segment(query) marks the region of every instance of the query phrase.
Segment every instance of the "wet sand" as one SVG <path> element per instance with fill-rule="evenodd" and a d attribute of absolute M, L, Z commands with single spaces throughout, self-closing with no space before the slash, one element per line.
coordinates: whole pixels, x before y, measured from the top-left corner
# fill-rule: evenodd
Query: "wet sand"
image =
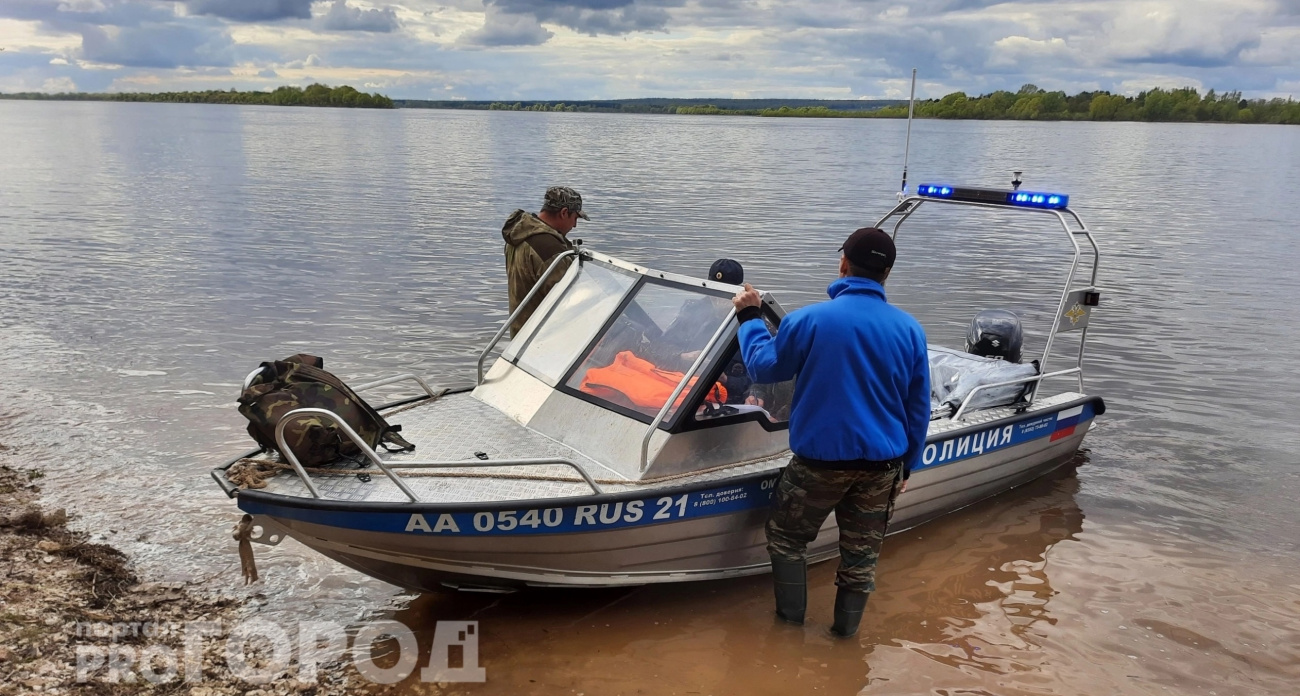
<path fill-rule="evenodd" d="M 877 592 L 871 598 L 858 637 L 838 641 L 829 635 L 835 563 L 822 563 L 810 571 L 809 622 L 800 628 L 774 621 L 768 577 L 685 585 L 585 591 L 528 591 L 506 596 L 455 594 L 424 595 L 395 618 L 423 628 L 422 643 L 427 652 L 435 620 L 479 620 L 481 628 L 479 664 L 486 669 L 487 683 L 446 685 L 448 694 L 788 694 L 792 693 L 953 694 L 1286 694 L 1300 675 L 1300 602 L 1278 569 L 1246 569 L 1233 558 L 1205 552 L 1173 537 L 1157 545 L 1128 536 L 1122 526 L 1091 524 L 1076 501 L 1078 474 L 1068 471 L 886 540 Z M 407 681 L 406 694 L 431 693 L 431 685 Z M 1125 570 L 1141 566 L 1143 576 Z"/>
<path fill-rule="evenodd" d="M 325 664 L 311 684 L 298 683 L 296 670 L 264 680 L 245 681 L 228 665 L 224 648 L 231 627 L 248 617 L 252 596 L 228 588 L 172 583 L 141 582 L 130 566 L 129 557 L 111 546 L 90 542 L 88 535 L 68 528 L 69 517 L 64 509 L 44 510 L 38 503 L 43 474 L 39 470 L 7 466 L 21 459 L 21 454 L 0 442 L 0 618 L 0 696 L 17 696 L 37 693 L 112 696 L 185 693 L 194 696 L 229 696 L 254 692 L 263 696 L 285 696 L 306 691 L 312 696 L 338 696 L 361 693 L 381 693 L 346 663 Z M 184 655 L 186 638 L 182 627 L 193 621 L 217 622 L 222 629 L 202 642 L 201 665 L 193 675 L 177 659 Z M 248 653 L 255 661 L 271 654 L 252 643 Z M 162 654 L 153 659 L 140 658 L 150 650 Z M 143 664 L 159 678 L 146 679 Z"/>

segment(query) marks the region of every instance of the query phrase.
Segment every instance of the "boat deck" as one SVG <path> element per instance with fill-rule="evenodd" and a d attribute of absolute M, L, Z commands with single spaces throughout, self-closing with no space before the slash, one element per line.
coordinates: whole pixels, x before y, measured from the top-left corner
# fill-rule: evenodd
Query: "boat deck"
<path fill-rule="evenodd" d="M 575 497 L 592 494 L 592 489 L 572 468 L 560 464 L 484 467 L 488 461 L 524 458 L 561 458 L 582 467 L 607 493 L 673 487 L 767 471 L 786 465 L 788 453 L 699 472 L 642 480 L 630 480 L 572 448 L 524 426 L 465 392 L 386 411 L 384 415 L 393 425 L 402 425 L 401 435 L 417 446 L 413 453 L 380 453 L 385 462 L 466 461 L 467 468 L 400 469 L 402 479 L 423 503 L 466 503 Z M 410 499 L 389 479 L 361 456 L 357 462 L 341 461 L 325 467 L 339 474 L 311 474 L 313 483 L 325 499 L 354 502 L 405 502 Z M 931 421 L 929 435 L 990 423 L 1017 414 L 1013 407 L 998 407 L 970 413 L 961 421 L 942 419 Z M 308 498 L 312 496 L 295 472 L 287 468 L 266 481 L 265 493 Z M 1069 392 L 1038 399 L 1027 412 L 1046 411 L 1084 396 Z M 278 453 L 261 453 L 253 459 L 281 463 Z"/>

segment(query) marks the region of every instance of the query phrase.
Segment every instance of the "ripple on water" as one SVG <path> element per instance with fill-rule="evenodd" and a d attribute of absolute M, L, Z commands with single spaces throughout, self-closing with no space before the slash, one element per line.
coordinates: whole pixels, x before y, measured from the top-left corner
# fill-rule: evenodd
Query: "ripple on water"
<path fill-rule="evenodd" d="M 588 245 L 671 271 L 700 275 L 719 256 L 740 259 L 750 279 L 792 308 L 822 299 L 844 233 L 875 220 L 892 201 L 903 124 L 893 121 L 711 118 L 415 111 L 385 113 L 139 104 L 12 103 L 0 110 L 8 155 L 0 160 L 0 390 L 0 440 L 47 470 L 46 500 L 73 508 L 83 526 L 134 553 L 147 576 L 233 582 L 232 507 L 207 478 L 207 469 L 248 445 L 232 403 L 237 381 L 261 360 L 311 350 L 350 382 L 411 371 L 448 385 L 468 381 L 477 352 L 506 312 L 499 225 L 513 207 L 534 207 L 544 186 L 565 182 L 583 192 L 594 218 L 576 232 Z M 588 593 L 532 593 L 491 602 L 467 597 L 425 597 L 402 616 L 418 623 L 467 615 L 482 619 L 489 680 L 539 692 L 539 674 L 557 691 L 707 685 L 713 692 L 802 690 L 967 693 L 1177 692 L 1287 693 L 1295 659 L 1300 432 L 1286 420 L 1300 409 L 1300 374 L 1291 368 L 1300 330 L 1297 218 L 1300 130 L 1277 127 L 919 121 L 912 150 L 914 178 L 998 184 L 1019 168 L 1031 187 L 1066 190 L 1103 245 L 1102 302 L 1090 331 L 1087 385 L 1109 404 L 1077 478 L 1067 476 L 891 539 L 861 640 L 833 644 L 814 625 L 803 631 L 773 626 L 766 580 Z M 964 217 L 917 215 L 903 231 L 889 297 L 921 318 L 933 342 L 957 347 L 975 310 L 1003 306 L 1023 315 L 1031 354 L 1041 349 L 1069 247 L 1061 233 L 995 215 Z M 288 543 L 260 551 L 267 614 L 348 620 L 387 604 L 394 591 Z M 811 606 L 819 622 L 830 612 L 832 568 L 818 567 Z"/>

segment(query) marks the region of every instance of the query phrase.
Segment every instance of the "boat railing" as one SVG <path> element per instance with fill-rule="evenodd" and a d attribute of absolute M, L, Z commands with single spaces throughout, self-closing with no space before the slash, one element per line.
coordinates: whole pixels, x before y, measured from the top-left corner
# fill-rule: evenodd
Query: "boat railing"
<path fill-rule="evenodd" d="M 332 422 L 355 444 L 362 454 L 393 482 L 408 498 L 411 503 L 422 502 L 418 495 L 410 489 L 394 469 L 481 468 L 550 465 L 563 465 L 574 469 L 596 496 L 604 491 L 581 466 L 568 459 L 558 458 L 539 458 L 473 461 L 433 461 L 385 462 L 374 449 L 369 446 L 352 427 L 334 412 L 319 408 L 300 408 L 288 412 L 278 421 L 275 432 L 275 438 L 282 455 L 293 468 L 304 485 L 314 498 L 319 499 L 323 497 L 285 439 L 284 431 L 290 422 L 303 416 L 315 416 L 325 418 Z"/>
<path fill-rule="evenodd" d="M 1041 381 L 1050 378 L 1082 373 L 1082 367 L 1074 367 L 1068 369 L 1001 382 L 976 386 L 964 399 L 952 417 L 953 422 L 960 420 L 967 410 L 974 396 L 981 391 L 996 388 L 1032 383 L 1036 385 Z"/>
<path fill-rule="evenodd" d="M 428 397 L 437 397 L 440 393 L 432 388 L 425 380 L 414 374 L 405 373 L 358 385 L 350 385 L 354 392 L 359 392 L 408 380 L 417 382 Z M 264 368 L 259 366 L 246 376 L 241 386 L 241 392 L 248 389 L 254 380 Z"/>
<path fill-rule="evenodd" d="M 896 238 L 903 223 L 925 204 L 966 206 L 994 211 L 1047 215 L 1056 218 L 1073 249 L 1073 255 L 1057 303 L 1053 321 L 1059 323 L 1071 293 L 1077 291 L 1076 282 L 1084 252 L 1078 237 L 1082 236 L 1090 248 L 1092 260 L 1090 269 L 1085 270 L 1088 290 L 1095 291 L 1100 263 L 1100 250 L 1091 231 L 1077 214 L 1069 208 L 1053 209 L 1026 207 L 1012 207 L 994 203 L 965 200 L 934 198 L 913 195 L 907 196 L 877 222 L 875 226 L 881 229 L 891 218 L 895 218 L 890 233 L 892 238 Z M 1062 374 L 1079 374 L 1080 390 L 1083 381 L 1082 372 L 1088 332 L 1086 324 L 1082 330 L 1079 342 L 1075 368 L 1060 373 L 1048 373 L 1036 378 L 1028 378 L 1024 382 L 1034 382 L 1035 386 L 1026 397 L 1031 404 L 1037 396 L 1038 383 L 1045 378 Z M 1047 339 L 1039 365 L 1045 369 L 1051 356 L 1058 327 L 1054 323 L 1047 333 Z M 1000 385 L 985 385 L 982 389 L 1019 383 L 1014 381 Z M 966 405 L 965 401 L 957 413 L 963 412 Z"/>
<path fill-rule="evenodd" d="M 351 387 L 353 391 L 358 392 L 364 391 L 408 380 L 417 382 L 427 395 L 434 398 L 438 397 L 441 392 L 432 388 L 425 380 L 416 375 L 409 373 L 405 373 Z"/>
<path fill-rule="evenodd" d="M 476 385 L 481 385 L 484 380 L 484 363 L 491 352 L 509 329 L 512 323 L 544 285 L 548 279 L 566 258 L 579 255 L 575 249 L 559 254 L 503 323 L 501 327 L 480 354 L 477 363 L 477 376 Z"/>
<path fill-rule="evenodd" d="M 696 358 L 650 424 L 641 441 L 639 469 L 640 473 L 645 473 L 648 466 L 648 457 L 650 440 L 682 393 L 690 383 L 692 378 L 707 360 L 721 337 L 727 331 L 737 311 L 733 307 L 722 322 Z"/>

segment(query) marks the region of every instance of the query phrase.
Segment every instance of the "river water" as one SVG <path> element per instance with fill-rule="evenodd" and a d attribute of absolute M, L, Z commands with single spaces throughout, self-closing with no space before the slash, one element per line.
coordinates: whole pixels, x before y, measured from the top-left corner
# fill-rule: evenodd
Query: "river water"
<path fill-rule="evenodd" d="M 155 104 L 0 102 L 0 442 L 45 472 L 45 501 L 75 513 L 77 525 L 131 553 L 145 578 L 236 588 L 238 567 L 229 533 L 235 511 L 206 471 L 249 446 L 233 402 L 242 376 L 263 360 L 312 351 L 349 382 L 412 371 L 447 386 L 470 382 L 474 358 L 506 313 L 499 224 L 514 207 L 535 208 L 546 185 L 565 184 L 582 191 L 593 219 L 574 232 L 591 247 L 671 271 L 699 274 L 720 255 L 740 259 L 749 279 L 792 308 L 823 298 L 844 235 L 885 213 L 900 179 L 903 122 L 429 111 L 376 111 Z M 833 594 L 831 566 L 813 569 L 808 627 L 775 625 L 767 578 L 629 590 L 409 597 L 290 543 L 257 550 L 265 583 L 248 592 L 265 615 L 350 622 L 386 610 L 429 635 L 437 619 L 478 619 L 487 684 L 448 687 L 463 693 L 575 693 L 1288 694 L 1300 676 L 1300 427 L 1300 373 L 1295 369 L 1300 333 L 1300 129 L 1274 126 L 919 121 L 913 132 L 911 180 L 1005 186 L 1013 169 L 1025 171 L 1026 188 L 1067 192 L 1102 246 L 1103 305 L 1092 316 L 1087 379 L 1108 406 L 1073 469 L 886 541 L 879 581 L 857 640 L 832 642 L 825 634 Z M 989 213 L 963 217 L 930 213 L 905 225 L 889 296 L 921 319 L 933 342 L 959 347 L 966 322 L 978 310 L 1002 306 L 1026 317 L 1030 352 L 1040 349 L 1070 249 L 1061 231 Z"/>

